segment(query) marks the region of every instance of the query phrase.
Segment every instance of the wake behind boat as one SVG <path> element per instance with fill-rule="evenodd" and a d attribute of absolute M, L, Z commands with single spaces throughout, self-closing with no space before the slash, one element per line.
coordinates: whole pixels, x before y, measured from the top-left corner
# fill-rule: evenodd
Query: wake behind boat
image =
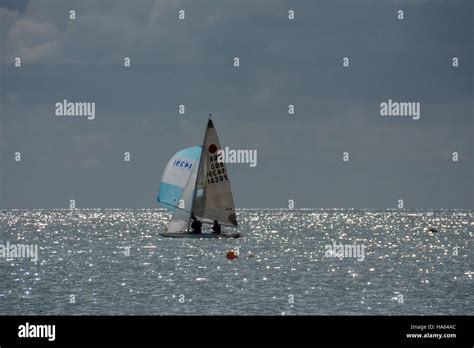
<path fill-rule="evenodd" d="M 165 237 L 180 238 L 236 238 L 241 237 L 239 233 L 200 233 L 202 223 L 213 224 L 213 229 L 219 232 L 221 226 L 237 227 L 235 210 L 228 173 L 222 157 L 220 143 L 213 122 L 209 117 L 202 146 L 196 146 L 179 151 L 169 160 L 162 177 L 157 200 L 164 207 L 172 211 L 173 215 L 166 227 L 166 231 L 158 234 Z"/>

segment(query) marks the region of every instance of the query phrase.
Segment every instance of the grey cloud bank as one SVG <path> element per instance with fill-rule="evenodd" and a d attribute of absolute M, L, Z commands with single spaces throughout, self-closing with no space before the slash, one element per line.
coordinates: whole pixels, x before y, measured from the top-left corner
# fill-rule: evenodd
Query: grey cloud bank
<path fill-rule="evenodd" d="M 295 200 L 295 207 L 334 208 L 396 208 L 398 199 L 403 199 L 406 208 L 473 208 L 473 180 L 472 1 L 391 2 L 349 1 L 300 2 L 280 1 L 105 1 L 87 2 L 65 1 L 29 1 L 0 3 L 0 208 L 67 208 L 71 198 L 79 208 L 157 208 L 155 197 L 162 171 L 169 158 L 180 149 L 201 143 L 207 115 L 212 111 L 223 147 L 258 150 L 258 166 L 228 164 L 237 207 L 287 207 L 289 198 Z M 419 120 L 380 116 L 380 103 L 390 100 L 420 102 L 422 112 Z M 95 119 L 55 116 L 55 103 L 63 100 L 95 102 Z M 397 8 L 405 10 L 405 20 L 399 21 L 396 17 Z M 288 9 L 295 9 L 295 21 L 287 20 Z M 233 57 L 240 57 L 241 67 L 233 68 Z M 186 11 L 185 21 L 177 19 L 180 8 Z M 22 67 L 13 66 L 14 57 L 21 57 Z M 187 106 L 185 115 L 177 113 L 180 104 Z M 451 59 L 459 56 L 459 67 L 452 67 Z M 349 68 L 342 67 L 343 56 L 350 59 Z M 70 9 L 76 10 L 76 20 L 68 19 Z M 295 115 L 287 114 L 289 104 L 295 105 Z M 130 57 L 131 67 L 123 67 L 124 57 Z M 21 162 L 14 161 L 14 153 L 21 152 Z M 131 162 L 123 161 L 124 153 L 130 152 Z M 460 154 L 457 163 L 452 161 L 453 152 Z M 343 153 L 348 151 L 350 160 L 343 162 Z"/>

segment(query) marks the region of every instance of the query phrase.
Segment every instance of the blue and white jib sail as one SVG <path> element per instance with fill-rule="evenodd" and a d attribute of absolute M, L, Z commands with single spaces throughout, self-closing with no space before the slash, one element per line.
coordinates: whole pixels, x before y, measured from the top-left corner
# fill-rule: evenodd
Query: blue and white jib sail
<path fill-rule="evenodd" d="M 177 152 L 169 161 L 163 174 L 157 199 L 164 207 L 169 209 L 174 212 L 172 217 L 167 227 L 167 232 L 183 232 L 187 231 L 191 213 L 194 190 L 201 154 L 201 146 L 195 146 Z"/>

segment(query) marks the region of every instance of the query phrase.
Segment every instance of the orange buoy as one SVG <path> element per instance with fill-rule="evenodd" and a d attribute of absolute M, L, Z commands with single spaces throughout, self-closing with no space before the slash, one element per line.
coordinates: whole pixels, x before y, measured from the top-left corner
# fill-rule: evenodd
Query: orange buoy
<path fill-rule="evenodd" d="M 236 259 L 238 256 L 238 252 L 233 250 L 229 250 L 231 251 L 228 251 L 226 255 L 227 259 Z"/>

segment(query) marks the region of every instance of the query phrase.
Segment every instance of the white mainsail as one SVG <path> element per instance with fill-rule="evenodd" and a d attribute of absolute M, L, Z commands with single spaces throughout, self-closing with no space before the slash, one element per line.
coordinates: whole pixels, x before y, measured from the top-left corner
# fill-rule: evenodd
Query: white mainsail
<path fill-rule="evenodd" d="M 193 213 L 200 219 L 205 222 L 211 222 L 216 219 L 220 224 L 232 226 L 237 226 L 235 208 L 230 185 L 229 175 L 223 160 L 220 143 L 215 128 L 211 119 L 209 119 L 202 148 L 201 158 L 197 177 L 196 186 L 192 208 Z"/>

